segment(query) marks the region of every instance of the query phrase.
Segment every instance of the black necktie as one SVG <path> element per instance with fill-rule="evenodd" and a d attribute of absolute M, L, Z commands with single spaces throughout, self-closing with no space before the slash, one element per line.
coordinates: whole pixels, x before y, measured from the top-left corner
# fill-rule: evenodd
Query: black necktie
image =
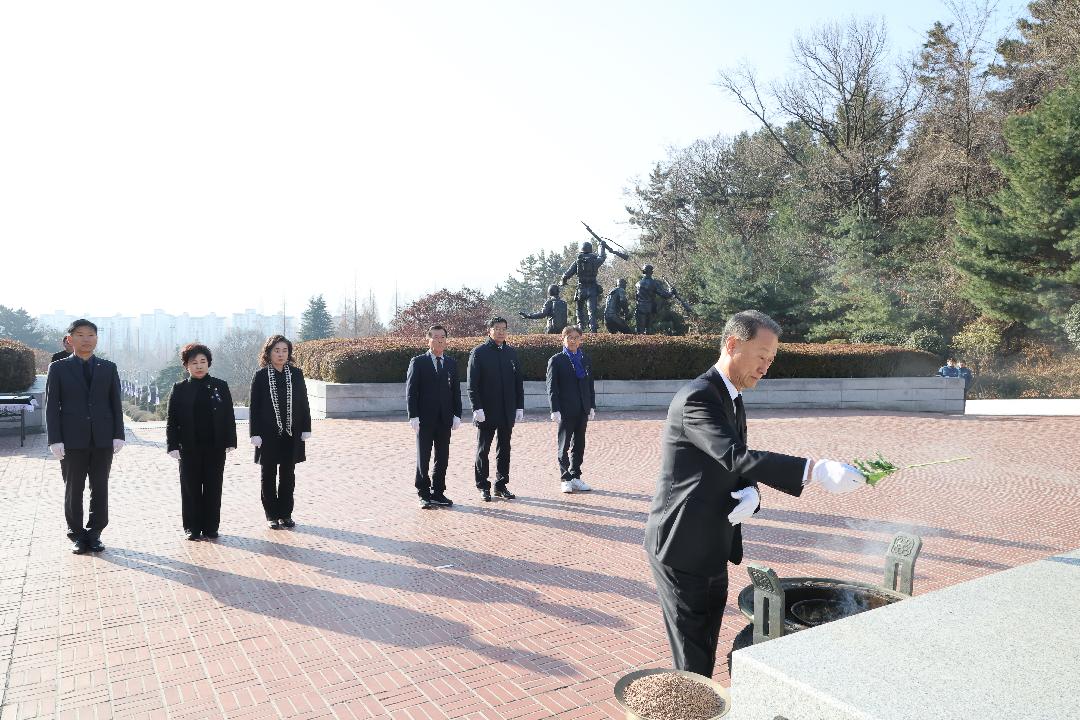
<path fill-rule="evenodd" d="M 741 394 L 734 399 L 736 421 L 741 442 L 745 445 L 747 432 L 745 410 Z"/>
<path fill-rule="evenodd" d="M 437 372 L 438 374 L 442 374 L 443 370 L 443 362 L 441 357 L 436 357 L 437 365 Z"/>
<path fill-rule="evenodd" d="M 82 361 L 83 369 L 83 375 L 85 382 L 88 388 L 92 383 L 92 360 Z"/>

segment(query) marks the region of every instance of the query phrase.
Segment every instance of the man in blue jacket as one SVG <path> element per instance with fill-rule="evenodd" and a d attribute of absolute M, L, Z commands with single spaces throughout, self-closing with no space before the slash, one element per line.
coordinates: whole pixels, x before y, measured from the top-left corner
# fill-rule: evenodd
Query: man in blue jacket
<path fill-rule="evenodd" d="M 71 356 L 51 363 L 48 370 L 46 389 L 46 413 L 49 449 L 62 463 L 65 482 L 65 514 L 69 530 L 68 537 L 75 542 L 71 551 L 78 554 L 105 550 L 99 536 L 108 523 L 108 480 L 114 454 L 122 449 L 125 437 L 118 371 L 114 363 L 94 356 L 97 340 L 97 326 L 87 319 L 74 320 L 66 332 L 74 351 Z M 90 488 L 89 518 L 83 528 L 83 493 L 88 477 Z"/>
<path fill-rule="evenodd" d="M 451 433 L 459 427 L 462 410 L 460 386 L 456 361 L 445 355 L 447 332 L 443 325 L 432 325 L 427 332 L 429 351 L 411 359 L 406 375 L 406 397 L 409 422 L 417 437 L 417 458 L 414 484 L 419 496 L 421 509 L 429 509 L 436 505 L 449 507 L 454 504 L 445 494 L 445 478 L 448 462 Z M 435 457 L 433 474 L 429 477 L 429 467 L 433 446 Z"/>
<path fill-rule="evenodd" d="M 508 500 L 516 496 L 508 490 L 512 430 L 516 422 L 523 420 L 524 398 L 523 377 L 516 350 L 507 344 L 508 326 L 504 318 L 494 316 L 489 323 L 489 340 L 471 351 L 468 366 L 468 392 L 473 411 L 473 421 L 479 430 L 475 466 L 475 481 L 483 502 L 490 502 L 492 498 L 488 457 L 493 440 L 497 437 L 497 449 L 495 495 Z"/>

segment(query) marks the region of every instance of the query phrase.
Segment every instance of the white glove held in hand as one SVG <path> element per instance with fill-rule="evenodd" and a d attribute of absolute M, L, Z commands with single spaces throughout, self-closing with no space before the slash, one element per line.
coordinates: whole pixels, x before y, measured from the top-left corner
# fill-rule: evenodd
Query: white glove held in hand
<path fill-rule="evenodd" d="M 597 409 L 593 408 L 589 410 L 589 420 L 594 420 L 596 415 L 596 410 Z"/>
<path fill-rule="evenodd" d="M 460 417 L 454 416 L 452 422 L 452 431 L 456 430 L 460 427 L 461 421 Z"/>
<path fill-rule="evenodd" d="M 301 435 L 301 440 L 305 442 L 310 439 L 311 435 L 312 435 L 311 432 L 302 432 Z"/>
<path fill-rule="evenodd" d="M 168 456 L 175 460 L 180 461 L 180 450 L 172 450 L 167 452 Z"/>
<path fill-rule="evenodd" d="M 818 483 L 827 491 L 834 494 L 844 494 L 857 489 L 865 484 L 865 477 L 853 466 L 833 460 L 820 460 L 814 465 L 812 480 Z"/>
<path fill-rule="evenodd" d="M 236 449 L 235 445 L 234 447 L 228 447 L 226 448 L 226 452 L 227 454 L 232 452 L 232 451 L 236 450 Z"/>
<path fill-rule="evenodd" d="M 515 416 L 515 422 L 523 421 L 524 417 L 524 413 L 523 409 L 517 409 Z"/>
<path fill-rule="evenodd" d="M 261 447 L 262 443 L 262 439 L 261 436 L 252 436 L 250 439 L 251 444 L 257 448 Z"/>
<path fill-rule="evenodd" d="M 58 459 L 63 459 L 65 456 L 65 447 L 63 442 L 49 445 L 49 449 L 52 454 Z"/>
<path fill-rule="evenodd" d="M 473 423 L 485 423 L 486 419 L 485 413 L 483 409 L 478 409 L 473 411 Z"/>
<path fill-rule="evenodd" d="M 557 423 L 561 423 L 562 417 L 560 411 L 555 411 L 550 414 L 551 421 Z"/>
<path fill-rule="evenodd" d="M 419 432 L 420 422 L 418 417 L 413 417 L 408 420 L 410 426 L 414 432 Z"/>
<path fill-rule="evenodd" d="M 731 497 L 739 501 L 738 503 L 728 516 L 729 523 L 734 526 L 753 516 L 760 503 L 760 496 L 757 490 L 753 487 L 748 487 L 731 493 Z"/>
<path fill-rule="evenodd" d="M 120 439 L 114 439 L 112 443 L 113 447 L 114 454 L 122 450 L 125 444 L 125 441 Z"/>

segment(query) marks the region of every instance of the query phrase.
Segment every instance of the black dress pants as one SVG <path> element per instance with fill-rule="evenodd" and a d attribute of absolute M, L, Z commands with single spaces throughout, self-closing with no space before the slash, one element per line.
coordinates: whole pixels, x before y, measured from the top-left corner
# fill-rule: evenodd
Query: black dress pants
<path fill-rule="evenodd" d="M 272 464 L 268 463 L 261 466 L 261 499 L 266 519 L 270 520 L 291 518 L 294 506 L 295 472 L 295 463 Z"/>
<path fill-rule="evenodd" d="M 183 446 L 179 463 L 183 526 L 186 532 L 214 533 L 218 531 L 220 519 L 220 510 L 224 469 L 226 453 L 224 448 L 196 446 Z"/>
<path fill-rule="evenodd" d="M 489 454 L 493 441 L 497 438 L 496 477 L 496 488 L 504 488 L 509 480 L 512 425 L 490 421 L 478 424 L 478 442 L 475 463 L 475 480 L 476 488 L 482 490 L 490 490 L 491 486 L 489 479 Z"/>
<path fill-rule="evenodd" d="M 81 537 L 91 542 L 98 539 L 102 531 L 108 525 L 108 482 L 113 456 L 113 449 L 111 445 L 107 448 L 67 449 L 62 467 L 65 475 L 65 515 L 69 530 L 68 537 L 75 541 Z M 83 494 L 87 481 L 89 477 L 90 496 L 89 515 L 84 530 L 83 523 Z"/>
<path fill-rule="evenodd" d="M 676 669 L 690 671 L 711 678 L 714 670 L 720 629 L 728 592 L 728 579 L 726 565 L 722 574 L 710 577 L 684 572 L 663 564 L 649 553 L 649 561 L 660 599 L 665 626 Z"/>
<path fill-rule="evenodd" d="M 440 421 L 436 425 L 425 427 L 422 423 L 417 433 L 417 464 L 414 484 L 420 497 L 429 497 L 433 494 L 439 495 L 445 492 L 445 476 L 448 463 L 451 434 L 451 426 Z M 433 447 L 434 449 L 434 469 L 429 477 L 429 469 Z"/>
<path fill-rule="evenodd" d="M 561 474 L 561 480 L 569 480 L 580 477 L 585 447 L 585 437 L 588 420 L 587 413 L 574 416 L 563 415 L 558 425 L 558 462 Z"/>

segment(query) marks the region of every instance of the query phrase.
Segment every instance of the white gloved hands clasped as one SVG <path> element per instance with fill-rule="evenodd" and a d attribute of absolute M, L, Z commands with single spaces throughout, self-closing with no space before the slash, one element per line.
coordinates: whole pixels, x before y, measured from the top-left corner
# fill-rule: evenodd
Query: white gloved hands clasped
<path fill-rule="evenodd" d="M 181 456 L 180 451 L 178 450 L 171 450 L 167 452 L 169 457 L 175 460 L 179 461 Z"/>
<path fill-rule="evenodd" d="M 515 415 L 515 422 L 519 422 L 523 421 L 524 417 L 524 409 L 517 409 Z"/>
<path fill-rule="evenodd" d="M 461 422 L 461 418 L 457 416 L 454 416 L 452 422 L 452 431 L 457 430 L 460 426 Z"/>
<path fill-rule="evenodd" d="M 414 433 L 418 432 L 420 427 L 420 422 L 418 417 L 409 418 L 408 422 Z"/>
<path fill-rule="evenodd" d="M 125 444 L 125 441 L 121 439 L 113 439 L 112 443 L 113 449 L 114 454 L 120 452 L 123 448 Z"/>
<path fill-rule="evenodd" d="M 310 438 L 312 434 L 311 432 L 302 432 L 301 435 L 301 441 L 305 442 L 310 439 Z"/>
<path fill-rule="evenodd" d="M 253 446 L 257 448 L 260 448 L 262 444 L 262 440 L 261 436 L 251 436 L 250 441 Z"/>
<path fill-rule="evenodd" d="M 483 409 L 477 409 L 473 411 L 473 423 L 485 423 L 486 419 L 485 413 Z"/>
<path fill-rule="evenodd" d="M 56 458 L 62 460 L 65 456 L 65 446 L 63 442 L 49 445 L 49 449 Z"/>
<path fill-rule="evenodd" d="M 738 503 L 728 516 L 729 523 L 734 526 L 752 517 L 754 513 L 760 504 L 760 495 L 756 488 L 752 487 L 747 487 L 731 493 L 731 497 L 737 500 Z"/>
<path fill-rule="evenodd" d="M 812 473 L 812 481 L 818 483 L 827 491 L 834 494 L 845 494 L 866 485 L 865 477 L 854 467 L 848 464 L 832 460 L 819 460 L 815 463 Z"/>
<path fill-rule="evenodd" d="M 562 419 L 561 412 L 559 411 L 555 411 L 550 414 L 550 418 L 552 422 L 561 423 Z"/>
<path fill-rule="evenodd" d="M 596 415 L 596 410 L 595 408 L 591 408 L 589 412 L 589 414 L 588 418 L 590 421 L 595 419 Z"/>

